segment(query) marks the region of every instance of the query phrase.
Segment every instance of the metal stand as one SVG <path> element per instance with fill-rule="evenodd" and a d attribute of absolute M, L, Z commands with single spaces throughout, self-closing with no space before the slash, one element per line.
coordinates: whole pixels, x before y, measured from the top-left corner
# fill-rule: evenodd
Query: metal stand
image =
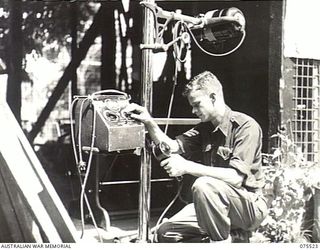
<path fill-rule="evenodd" d="M 139 214 L 138 237 L 137 241 L 142 242 L 149 242 L 149 229 L 150 211 L 151 177 L 151 152 L 147 145 L 143 150 L 141 157 L 140 183 L 139 200 Z M 152 95 L 153 91 L 152 62 L 152 49 L 143 49 L 142 52 L 141 81 L 142 87 L 142 91 L 141 95 L 142 99 L 142 105 L 147 108 L 150 113 L 152 113 Z M 148 8 L 144 8 L 143 23 L 143 44 L 154 44 L 154 20 L 152 12 Z M 150 3 L 155 3 L 155 0 L 144 1 Z"/>

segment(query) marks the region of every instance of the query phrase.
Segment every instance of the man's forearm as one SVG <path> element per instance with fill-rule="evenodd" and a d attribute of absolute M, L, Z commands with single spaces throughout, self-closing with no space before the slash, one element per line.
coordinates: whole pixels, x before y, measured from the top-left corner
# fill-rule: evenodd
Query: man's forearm
<path fill-rule="evenodd" d="M 169 145 L 170 148 L 172 152 L 176 153 L 179 152 L 179 146 L 176 140 L 171 139 L 171 138 L 164 133 L 156 123 L 154 120 L 148 121 L 150 122 L 145 123 L 146 129 L 147 129 L 152 140 L 156 144 L 161 143 L 159 142 L 164 142 Z"/>
<path fill-rule="evenodd" d="M 191 161 L 186 160 L 185 174 L 189 174 L 198 177 L 203 176 L 207 176 L 216 178 L 226 182 L 236 187 L 240 187 L 243 181 L 243 176 L 238 173 L 235 169 L 231 168 L 214 167 L 208 166 Z"/>

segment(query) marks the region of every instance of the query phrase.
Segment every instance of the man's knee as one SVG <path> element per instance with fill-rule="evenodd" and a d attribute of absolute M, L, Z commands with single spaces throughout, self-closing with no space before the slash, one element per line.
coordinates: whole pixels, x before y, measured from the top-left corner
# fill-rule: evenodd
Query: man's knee
<path fill-rule="evenodd" d="M 211 194 L 211 192 L 218 194 L 222 192 L 223 192 L 225 184 L 224 182 L 215 178 L 205 176 L 197 178 L 192 187 L 192 191 L 194 195 L 196 194 L 203 193 L 207 193 L 208 189 L 209 190 Z"/>

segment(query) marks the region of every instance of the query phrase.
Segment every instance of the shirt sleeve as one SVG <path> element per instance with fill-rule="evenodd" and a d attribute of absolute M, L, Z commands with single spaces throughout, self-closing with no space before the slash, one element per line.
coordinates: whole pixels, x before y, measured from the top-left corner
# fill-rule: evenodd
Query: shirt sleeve
<path fill-rule="evenodd" d="M 201 137 L 200 130 L 199 126 L 197 126 L 176 137 L 176 139 L 183 154 L 189 154 L 193 152 L 198 151 L 201 149 Z"/>
<path fill-rule="evenodd" d="M 261 158 L 262 136 L 262 131 L 258 123 L 252 119 L 250 119 L 240 126 L 238 128 L 235 134 L 232 155 L 230 160 L 229 165 L 237 170 L 241 173 L 245 175 L 244 185 L 253 187 L 260 186 L 259 183 L 260 183 L 254 175 L 261 167 Z"/>

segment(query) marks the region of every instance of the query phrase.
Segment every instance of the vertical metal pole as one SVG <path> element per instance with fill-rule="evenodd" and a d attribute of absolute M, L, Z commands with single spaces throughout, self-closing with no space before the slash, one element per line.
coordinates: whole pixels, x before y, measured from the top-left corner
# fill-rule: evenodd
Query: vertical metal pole
<path fill-rule="evenodd" d="M 142 154 L 141 158 L 140 181 L 139 206 L 139 229 L 138 240 L 142 242 L 149 242 L 149 232 L 150 208 L 151 180 L 151 153 L 148 147 L 146 146 Z M 141 97 L 142 101 L 142 105 L 147 108 L 150 113 L 152 113 L 152 92 L 153 87 L 152 66 L 152 49 L 144 49 L 142 52 L 141 79 L 142 90 Z M 145 8 L 143 10 L 143 35 L 142 44 L 154 44 L 154 18 L 152 13 L 149 9 Z M 144 2 L 155 3 L 155 0 L 147 0 Z"/>

